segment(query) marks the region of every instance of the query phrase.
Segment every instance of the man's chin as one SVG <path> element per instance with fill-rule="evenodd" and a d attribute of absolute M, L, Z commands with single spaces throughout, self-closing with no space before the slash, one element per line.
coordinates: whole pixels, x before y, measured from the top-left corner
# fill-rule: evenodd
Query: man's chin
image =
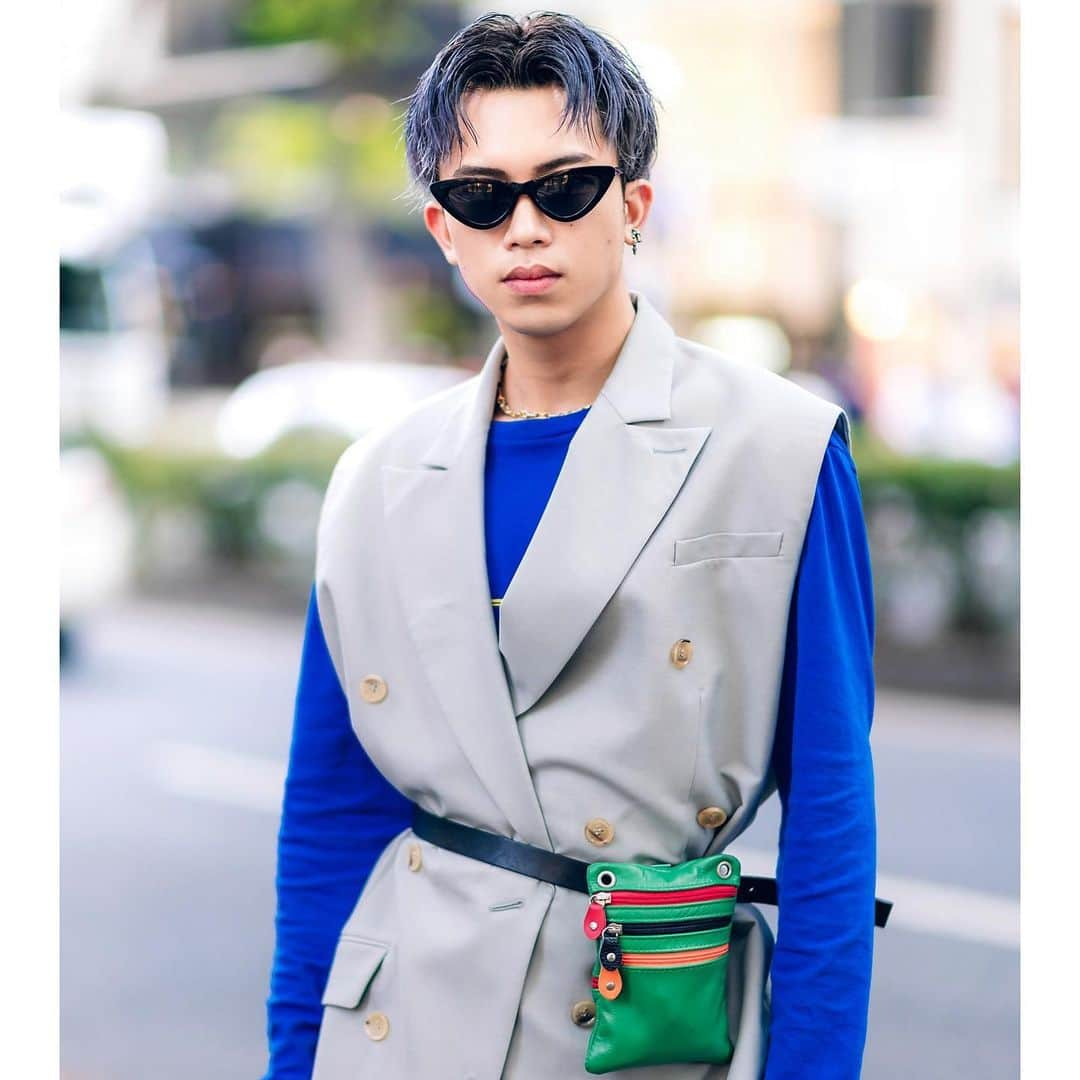
<path fill-rule="evenodd" d="M 496 319 L 503 328 L 524 335 L 536 337 L 552 336 L 564 332 L 578 322 L 583 313 L 567 302 L 546 301 L 542 304 L 505 304 Z"/>

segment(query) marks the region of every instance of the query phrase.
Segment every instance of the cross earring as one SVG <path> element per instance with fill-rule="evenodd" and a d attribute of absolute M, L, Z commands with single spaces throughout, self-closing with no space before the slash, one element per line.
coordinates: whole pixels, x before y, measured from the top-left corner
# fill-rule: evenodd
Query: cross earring
<path fill-rule="evenodd" d="M 632 241 L 631 245 L 633 254 L 636 255 L 637 245 L 643 239 L 636 227 L 631 227 L 631 237 Z"/>

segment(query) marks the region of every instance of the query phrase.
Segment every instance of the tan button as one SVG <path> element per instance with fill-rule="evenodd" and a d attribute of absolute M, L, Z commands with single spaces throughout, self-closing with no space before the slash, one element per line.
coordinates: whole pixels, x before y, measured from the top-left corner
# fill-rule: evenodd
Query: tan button
<path fill-rule="evenodd" d="M 670 653 L 670 658 L 672 663 L 679 668 L 685 667 L 689 662 L 693 655 L 693 643 L 688 639 L 679 639 L 672 647 Z"/>
<path fill-rule="evenodd" d="M 595 1020 L 596 1013 L 594 1001 L 589 1000 L 583 1000 L 574 1003 L 571 1009 L 571 1017 L 574 1023 L 581 1027 L 590 1027 Z"/>
<path fill-rule="evenodd" d="M 420 871 L 422 864 L 422 852 L 419 843 L 413 843 L 409 845 L 408 866 L 411 871 Z"/>
<path fill-rule="evenodd" d="M 364 677 L 360 685 L 361 696 L 369 703 L 378 703 L 384 700 L 388 692 L 387 682 L 378 675 L 372 674 Z"/>
<path fill-rule="evenodd" d="M 614 839 L 614 828 L 609 822 L 602 818 L 589 819 L 585 827 L 585 833 L 588 840 L 595 845 L 601 846 L 609 844 Z"/>
<path fill-rule="evenodd" d="M 381 1012 L 373 1012 L 367 1016 L 364 1022 L 365 1033 L 374 1041 L 381 1041 L 387 1037 L 389 1030 L 389 1021 L 387 1015 Z"/>
<path fill-rule="evenodd" d="M 697 822 L 704 828 L 716 828 L 724 824 L 727 819 L 727 814 L 721 807 L 711 806 L 700 810 L 697 815 Z"/>

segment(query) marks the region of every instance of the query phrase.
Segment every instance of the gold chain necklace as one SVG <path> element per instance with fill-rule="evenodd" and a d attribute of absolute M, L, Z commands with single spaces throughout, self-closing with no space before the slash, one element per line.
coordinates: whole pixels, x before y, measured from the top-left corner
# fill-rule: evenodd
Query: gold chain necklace
<path fill-rule="evenodd" d="M 557 413 L 537 412 L 532 412 L 525 410 L 513 410 L 509 408 L 502 390 L 508 356 L 503 356 L 500 367 L 500 375 L 497 388 L 496 401 L 501 411 L 506 415 L 517 418 L 549 418 L 567 415 L 591 406 L 583 406 Z"/>

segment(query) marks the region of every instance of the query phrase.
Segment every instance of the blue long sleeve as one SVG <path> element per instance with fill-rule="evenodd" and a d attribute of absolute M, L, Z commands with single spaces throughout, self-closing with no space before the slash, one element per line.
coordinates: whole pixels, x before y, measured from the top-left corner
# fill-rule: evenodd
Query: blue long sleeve
<path fill-rule="evenodd" d="M 834 430 L 823 460 L 796 581 L 789 621 L 773 762 L 782 809 L 777 870 L 779 900 L 777 937 L 771 968 L 772 1010 L 766 1080 L 856 1080 L 860 1075 L 867 1028 L 873 949 L 876 866 L 876 823 L 870 735 L 874 703 L 874 613 L 870 559 L 855 464 L 841 435 Z"/>
<path fill-rule="evenodd" d="M 377 771 L 352 729 L 346 700 L 323 638 L 314 586 L 310 597 L 295 701 L 293 729 L 278 840 L 276 940 L 267 1006 L 269 1065 L 263 1080 L 310 1080 L 322 1014 L 321 999 L 338 936 L 374 865 L 389 841 L 411 823 L 413 804 Z"/>
<path fill-rule="evenodd" d="M 868 1007 L 875 877 L 873 782 L 868 739 L 873 706 L 873 616 L 869 561 L 854 465 L 840 436 L 834 433 L 824 459 L 799 570 L 789 625 L 774 764 L 783 809 L 777 876 L 781 894 L 778 937 L 772 965 L 772 1025 L 766 1080 L 852 1078 L 859 1074 Z M 322 638 L 313 589 L 308 611 L 279 841 L 277 939 L 267 1010 L 271 1065 L 263 1080 L 310 1079 L 321 1016 L 321 996 L 338 935 L 382 849 L 411 821 L 412 804 L 380 776 L 351 729 L 346 701 Z M 521 536 L 488 520 L 492 596 L 501 596 L 544 503 L 540 498 L 524 517 L 529 528 Z M 550 420 L 496 425 L 486 483 L 494 492 L 503 467 L 512 469 L 516 440 L 554 434 Z M 570 418 L 554 446 L 537 445 L 536 453 L 549 458 L 541 494 L 549 491 L 579 416 Z M 492 564 L 492 552 L 499 553 L 516 536 L 516 548 Z"/>

